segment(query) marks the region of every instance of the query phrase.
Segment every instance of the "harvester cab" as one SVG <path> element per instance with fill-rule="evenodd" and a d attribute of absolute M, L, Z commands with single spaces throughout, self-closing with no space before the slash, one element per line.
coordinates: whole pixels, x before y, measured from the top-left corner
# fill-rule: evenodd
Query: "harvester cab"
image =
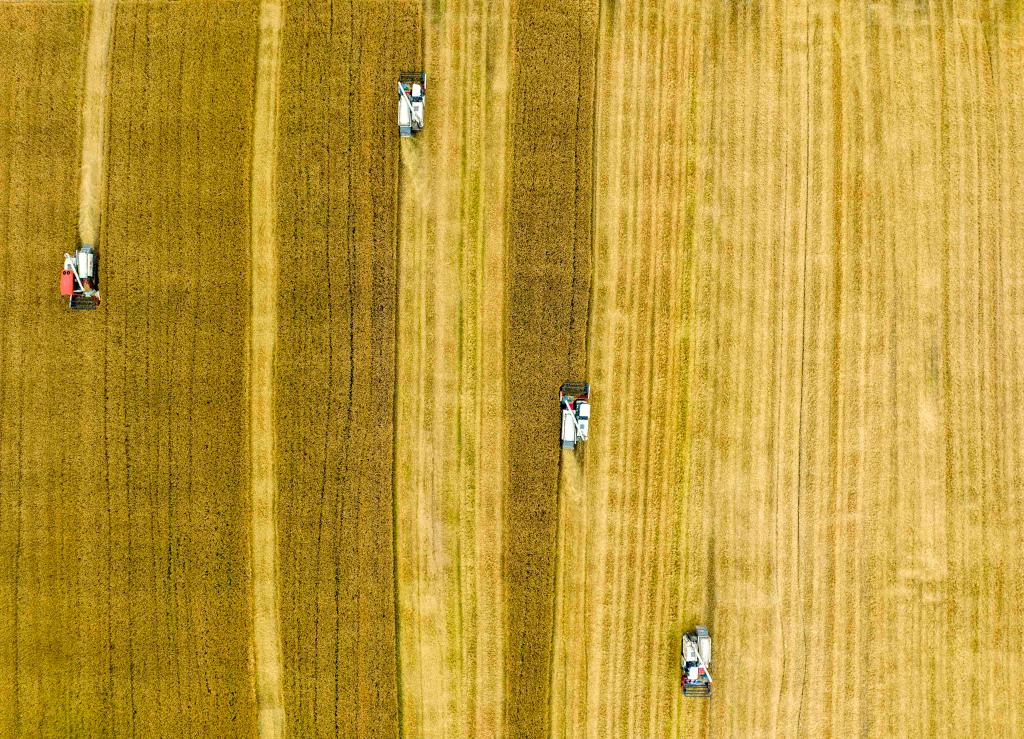
<path fill-rule="evenodd" d="M 589 382 L 564 382 L 560 389 L 561 429 L 561 448 L 566 449 L 574 449 L 578 442 L 587 441 L 588 435 L 590 414 L 589 391 Z"/>
<path fill-rule="evenodd" d="M 682 671 L 681 683 L 683 695 L 687 697 L 711 697 L 712 678 L 709 669 L 711 658 L 711 639 L 706 626 L 700 625 L 693 632 L 684 633 L 682 643 L 681 663 Z"/>
<path fill-rule="evenodd" d="M 82 245 L 76 250 L 74 255 L 65 253 L 64 265 L 60 279 L 60 287 L 61 295 L 67 297 L 69 301 L 69 307 L 73 310 L 92 310 L 98 307 L 100 303 L 100 292 L 98 288 L 98 256 L 91 245 Z"/>
<path fill-rule="evenodd" d="M 399 77 L 398 88 L 398 124 L 401 137 L 410 137 L 424 127 L 425 88 L 426 84 L 426 74 L 422 72 L 411 73 L 407 72 L 401 72 Z"/>

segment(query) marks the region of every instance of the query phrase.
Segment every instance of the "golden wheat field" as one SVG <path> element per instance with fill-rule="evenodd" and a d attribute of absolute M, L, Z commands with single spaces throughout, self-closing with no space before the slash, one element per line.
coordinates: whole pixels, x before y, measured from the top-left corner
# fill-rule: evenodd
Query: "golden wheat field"
<path fill-rule="evenodd" d="M 184 0 L 0 1 L 0 736 L 719 737 L 1024 737 L 1024 136 L 1024 4 L 1013 0 L 635 0 Z M 96 244 L 103 302 L 95 312 L 71 312 L 57 285 L 64 252 Z M 680 694 L 680 635 L 706 623 L 714 641 L 711 699 Z M 559 449 L 558 386 L 567 379 L 591 381 L 591 436 L 576 452 Z M 400 71 L 427 71 L 425 130 L 400 140 L 395 86 Z"/>

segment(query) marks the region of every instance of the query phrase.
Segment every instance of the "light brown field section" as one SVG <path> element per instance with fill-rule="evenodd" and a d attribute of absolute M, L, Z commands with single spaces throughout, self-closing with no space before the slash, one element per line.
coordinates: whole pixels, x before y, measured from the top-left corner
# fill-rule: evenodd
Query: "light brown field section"
<path fill-rule="evenodd" d="M 594 179 L 595 222 L 591 305 L 588 338 L 588 375 L 592 384 L 594 417 L 584 459 L 579 454 L 563 456 L 554 668 L 552 674 L 552 733 L 557 736 L 644 736 L 668 734 L 678 690 L 677 678 L 680 493 L 682 479 L 677 440 L 682 437 L 686 395 L 692 216 L 697 195 L 692 177 L 693 77 L 684 70 L 697 47 L 680 6 L 610 4 L 601 8 L 598 55 Z"/>
<path fill-rule="evenodd" d="M 74 247 L 79 217 L 82 90 L 86 89 L 85 5 L 0 6 L 4 79 L 3 128 L 3 215 L 2 399 L 0 403 L 0 531 L 4 613 L 17 615 L 0 619 L 0 654 L 4 655 L 0 694 L 0 733 L 69 736 L 128 735 L 172 726 L 181 734 L 251 735 L 256 728 L 250 663 L 249 504 L 244 395 L 248 182 L 250 129 L 256 22 L 249 5 L 121 4 L 115 19 L 110 54 L 105 181 L 99 239 L 104 306 L 94 313 L 71 314 L 55 289 L 61 253 Z"/>
<path fill-rule="evenodd" d="M 281 618 L 287 733 L 292 736 L 394 736 L 399 733 L 398 660 L 393 506 L 394 430 L 396 367 L 398 196 L 397 79 L 400 70 L 418 66 L 419 7 L 412 3 L 357 2 L 352 5 L 317 2 L 286 2 L 282 43 L 278 140 L 277 221 L 278 244 L 277 351 L 275 362 L 276 466 Z"/>
<path fill-rule="evenodd" d="M 505 479 L 504 357 L 503 352 L 506 156 L 509 61 L 509 3 L 475 2 L 425 10 L 424 68 L 428 70 L 426 129 L 401 145 L 398 372 L 396 426 L 396 482 L 403 730 L 407 736 L 498 736 L 503 728 L 503 675 L 502 501 Z"/>
<path fill-rule="evenodd" d="M 102 211 L 103 179 L 105 168 L 106 127 L 109 83 L 109 64 L 116 5 L 116 0 L 93 0 L 90 5 L 89 27 L 86 55 L 85 83 L 82 107 L 81 150 L 81 171 L 79 189 L 79 235 L 84 244 L 94 244 L 99 236 L 100 218 Z"/>
<path fill-rule="evenodd" d="M 249 455 L 251 467 L 253 617 L 255 674 L 260 736 L 264 739 L 283 736 L 285 727 L 285 711 L 282 681 L 282 655 L 277 584 L 278 578 L 274 406 L 274 364 L 277 333 L 278 247 L 277 243 L 275 187 L 277 176 L 277 129 L 283 11 L 279 0 L 264 0 L 260 3 L 259 36 L 254 111 L 252 154 L 250 280 L 250 315 L 248 341 Z"/>
<path fill-rule="evenodd" d="M 689 14 L 700 47 L 713 50 L 691 73 L 697 75 L 695 181 L 699 194 L 694 224 L 692 356 L 686 461 L 680 627 L 707 621 L 715 634 L 716 696 L 706 709 L 682 704 L 672 733 L 757 736 L 938 736 L 951 727 L 968 736 L 1012 736 L 1024 729 L 1017 688 L 1024 665 L 1021 603 L 1021 463 L 1022 179 L 1022 30 L 1020 12 L 1011 6 L 887 3 L 863 4 L 760 4 L 729 13 L 707 3 Z"/>

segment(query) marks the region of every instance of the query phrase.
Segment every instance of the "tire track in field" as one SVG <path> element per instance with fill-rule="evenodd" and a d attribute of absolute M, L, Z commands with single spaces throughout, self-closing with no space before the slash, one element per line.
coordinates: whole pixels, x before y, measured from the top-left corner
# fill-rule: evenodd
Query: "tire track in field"
<path fill-rule="evenodd" d="M 396 444 L 396 486 L 403 727 L 411 735 L 500 735 L 503 697 L 503 631 L 501 573 L 501 503 L 504 490 L 503 291 L 494 287 L 504 282 L 504 210 L 509 4 L 472 2 L 440 10 L 426 9 L 424 65 L 428 72 L 427 121 L 423 133 L 401 142 L 400 296 Z"/>
<path fill-rule="evenodd" d="M 82 144 L 79 207 L 79 236 L 83 244 L 95 244 L 99 239 L 100 215 L 103 210 L 103 184 L 105 167 L 106 127 L 110 69 L 110 52 L 117 5 L 116 0 L 92 0 L 89 25 L 82 118 Z"/>
<path fill-rule="evenodd" d="M 260 8 L 260 30 L 253 135 L 252 186 L 252 247 L 250 257 L 251 300 L 249 362 L 250 446 L 252 499 L 253 611 L 255 673 L 260 737 L 284 736 L 285 718 L 282 676 L 282 653 L 277 588 L 277 552 L 274 406 L 274 357 L 277 333 L 277 246 L 275 230 L 276 136 L 282 26 L 282 5 L 280 0 L 262 0 Z"/>

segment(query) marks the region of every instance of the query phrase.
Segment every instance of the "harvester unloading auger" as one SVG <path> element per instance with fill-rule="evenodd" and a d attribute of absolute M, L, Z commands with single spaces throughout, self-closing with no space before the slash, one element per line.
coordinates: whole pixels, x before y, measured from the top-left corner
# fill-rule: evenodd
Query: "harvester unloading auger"
<path fill-rule="evenodd" d="M 76 250 L 74 255 L 65 253 L 64 265 L 60 279 L 60 288 L 61 294 L 69 298 L 69 307 L 73 310 L 92 310 L 98 307 L 100 303 L 100 292 L 98 288 L 98 256 L 91 245 L 82 245 Z"/>
<path fill-rule="evenodd" d="M 561 448 L 566 449 L 574 449 L 578 442 L 586 441 L 588 437 L 590 413 L 589 394 L 589 382 L 564 382 L 560 389 L 561 427 Z"/>

